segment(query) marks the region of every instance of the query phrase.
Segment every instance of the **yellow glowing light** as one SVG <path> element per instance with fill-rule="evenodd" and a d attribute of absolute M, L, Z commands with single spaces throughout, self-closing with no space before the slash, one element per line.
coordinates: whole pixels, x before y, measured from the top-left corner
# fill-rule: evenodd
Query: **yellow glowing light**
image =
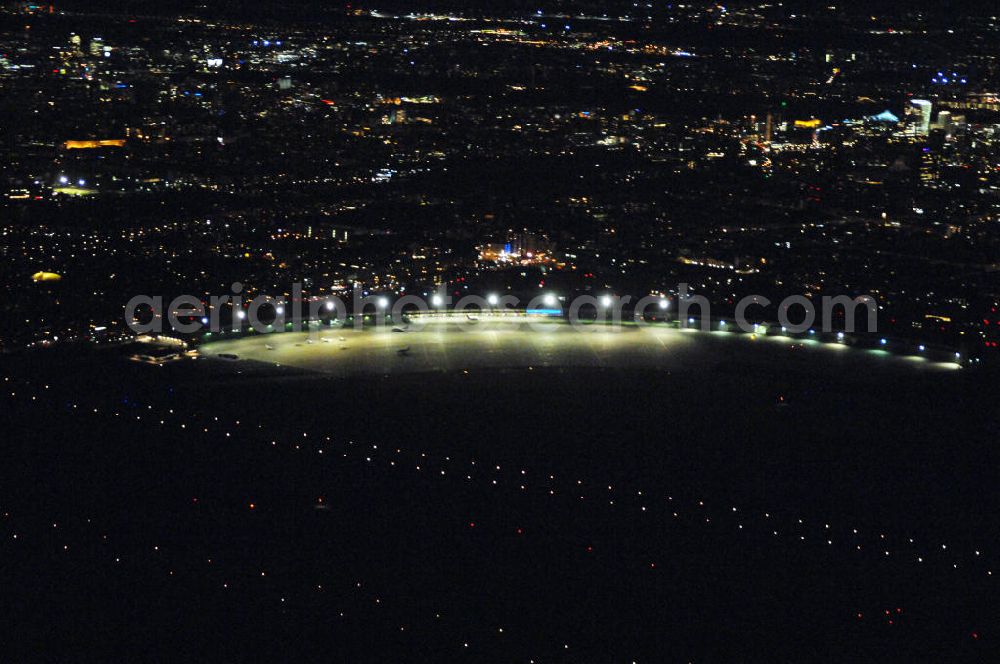
<path fill-rule="evenodd" d="M 91 149 L 105 147 L 124 147 L 126 142 L 125 139 L 103 139 L 101 140 L 69 140 L 63 143 L 64 148 L 68 150 L 77 149 Z"/>

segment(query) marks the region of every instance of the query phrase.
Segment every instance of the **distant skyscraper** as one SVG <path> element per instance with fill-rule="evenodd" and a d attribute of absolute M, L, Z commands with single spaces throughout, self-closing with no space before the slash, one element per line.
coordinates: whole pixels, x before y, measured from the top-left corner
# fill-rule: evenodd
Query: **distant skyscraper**
<path fill-rule="evenodd" d="M 910 111 L 918 116 L 914 127 L 914 134 L 921 136 L 926 136 L 929 134 L 932 112 L 932 102 L 920 99 L 912 99 Z"/>
<path fill-rule="evenodd" d="M 951 131 L 952 125 L 952 115 L 950 111 L 939 111 L 938 118 L 936 125 L 947 133 Z"/>

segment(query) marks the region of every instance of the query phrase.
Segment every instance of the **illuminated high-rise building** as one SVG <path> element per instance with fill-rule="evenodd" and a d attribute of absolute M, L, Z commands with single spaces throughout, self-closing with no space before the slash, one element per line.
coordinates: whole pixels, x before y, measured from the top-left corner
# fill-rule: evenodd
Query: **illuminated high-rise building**
<path fill-rule="evenodd" d="M 948 133 L 952 130 L 952 115 L 950 111 L 943 110 L 939 112 L 936 126 Z"/>
<path fill-rule="evenodd" d="M 913 127 L 914 135 L 925 136 L 929 135 L 933 106 L 931 101 L 920 99 L 912 99 L 911 104 L 910 113 L 917 115 L 916 121 Z"/>

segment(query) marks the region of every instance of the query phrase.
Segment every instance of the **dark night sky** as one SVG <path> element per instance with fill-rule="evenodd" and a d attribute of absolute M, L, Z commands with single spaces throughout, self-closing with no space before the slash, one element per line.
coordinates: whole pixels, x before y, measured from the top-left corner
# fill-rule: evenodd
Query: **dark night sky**
<path fill-rule="evenodd" d="M 409 11 L 445 10 L 484 14 L 514 12 L 533 12 L 540 9 L 546 12 L 612 14 L 628 12 L 632 7 L 632 2 L 604 2 L 597 0 L 491 0 L 487 2 L 471 2 L 467 0 L 363 0 L 354 2 L 311 0 L 290 1 L 272 0 L 179 0 L 167 3 L 157 0 L 62 0 L 55 5 L 68 10 L 91 9 L 102 6 L 125 13 L 154 13 L 203 12 L 215 14 L 256 15 L 273 17 L 288 16 L 290 10 L 313 11 L 318 13 L 335 12 L 350 6 L 364 8 Z M 853 13 L 872 13 L 919 10 L 944 16 L 955 16 L 954 5 L 920 0 L 903 3 L 886 0 L 878 0 L 820 3 L 810 0 L 787 0 L 781 5 L 789 10 L 814 12 L 821 6 L 834 5 L 841 11 Z M 971 3 L 961 14 L 991 14 L 997 11 L 998 3 L 994 2 Z M 761 4 L 737 0 L 717 3 L 729 7 Z M 659 6 L 669 6 L 669 3 L 655 3 Z"/>

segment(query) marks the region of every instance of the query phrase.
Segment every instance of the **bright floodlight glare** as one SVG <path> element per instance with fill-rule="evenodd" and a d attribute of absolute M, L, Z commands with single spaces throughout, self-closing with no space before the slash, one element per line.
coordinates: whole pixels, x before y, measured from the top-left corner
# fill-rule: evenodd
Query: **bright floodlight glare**
<path fill-rule="evenodd" d="M 68 177 L 64 175 L 59 177 L 59 182 L 62 184 L 67 184 L 68 182 Z"/>
<path fill-rule="evenodd" d="M 887 343 L 887 339 L 883 338 L 879 340 L 881 345 L 886 345 Z"/>
<path fill-rule="evenodd" d="M 689 324 L 694 324 L 695 320 L 694 318 L 689 318 L 688 321 Z"/>
<path fill-rule="evenodd" d="M 209 319 L 208 317 L 204 317 L 201 319 L 201 323 L 204 325 L 208 325 L 209 323 Z"/>
<path fill-rule="evenodd" d="M 544 300 L 545 305 L 550 306 L 554 306 L 556 303 L 556 298 L 554 294 L 549 293 L 544 296 L 543 302 Z"/>
<path fill-rule="evenodd" d="M 241 320 L 245 319 L 246 318 L 246 314 L 244 311 L 240 310 L 238 311 L 237 312 L 237 318 Z"/>
<path fill-rule="evenodd" d="M 839 340 L 843 340 L 844 338 L 844 331 L 843 333 L 842 331 L 837 333 L 837 339 Z"/>
<path fill-rule="evenodd" d="M 669 301 L 665 298 L 661 298 L 659 302 L 659 305 L 660 309 L 667 309 L 669 305 Z"/>
<path fill-rule="evenodd" d="M 495 306 L 498 304 L 499 300 L 498 296 L 495 294 L 490 294 L 487 298 L 487 300 L 490 306 Z"/>
<path fill-rule="evenodd" d="M 601 297 L 601 305 L 606 308 L 611 306 L 612 302 L 612 299 L 610 295 L 605 295 Z"/>
<path fill-rule="evenodd" d="M 443 303 L 443 299 L 440 295 L 436 294 L 432 296 L 432 304 L 435 306 L 441 306 Z"/>
<path fill-rule="evenodd" d="M 325 304 L 325 308 L 328 310 L 332 310 L 335 306 L 333 301 L 332 300 L 328 300 Z"/>
<path fill-rule="evenodd" d="M 280 306 L 277 306 L 275 310 L 277 315 L 281 316 L 284 312 L 284 307 L 279 305 Z"/>
<path fill-rule="evenodd" d="M 920 345 L 919 347 L 919 351 L 923 352 L 925 350 L 925 346 L 924 345 Z"/>
<path fill-rule="evenodd" d="M 78 182 L 79 186 L 83 187 L 84 185 L 85 187 L 86 181 L 83 179 L 79 179 Z"/>
<path fill-rule="evenodd" d="M 378 304 L 379 308 L 384 309 L 388 307 L 389 302 L 387 298 L 383 297 L 382 297 L 378 299 Z"/>

